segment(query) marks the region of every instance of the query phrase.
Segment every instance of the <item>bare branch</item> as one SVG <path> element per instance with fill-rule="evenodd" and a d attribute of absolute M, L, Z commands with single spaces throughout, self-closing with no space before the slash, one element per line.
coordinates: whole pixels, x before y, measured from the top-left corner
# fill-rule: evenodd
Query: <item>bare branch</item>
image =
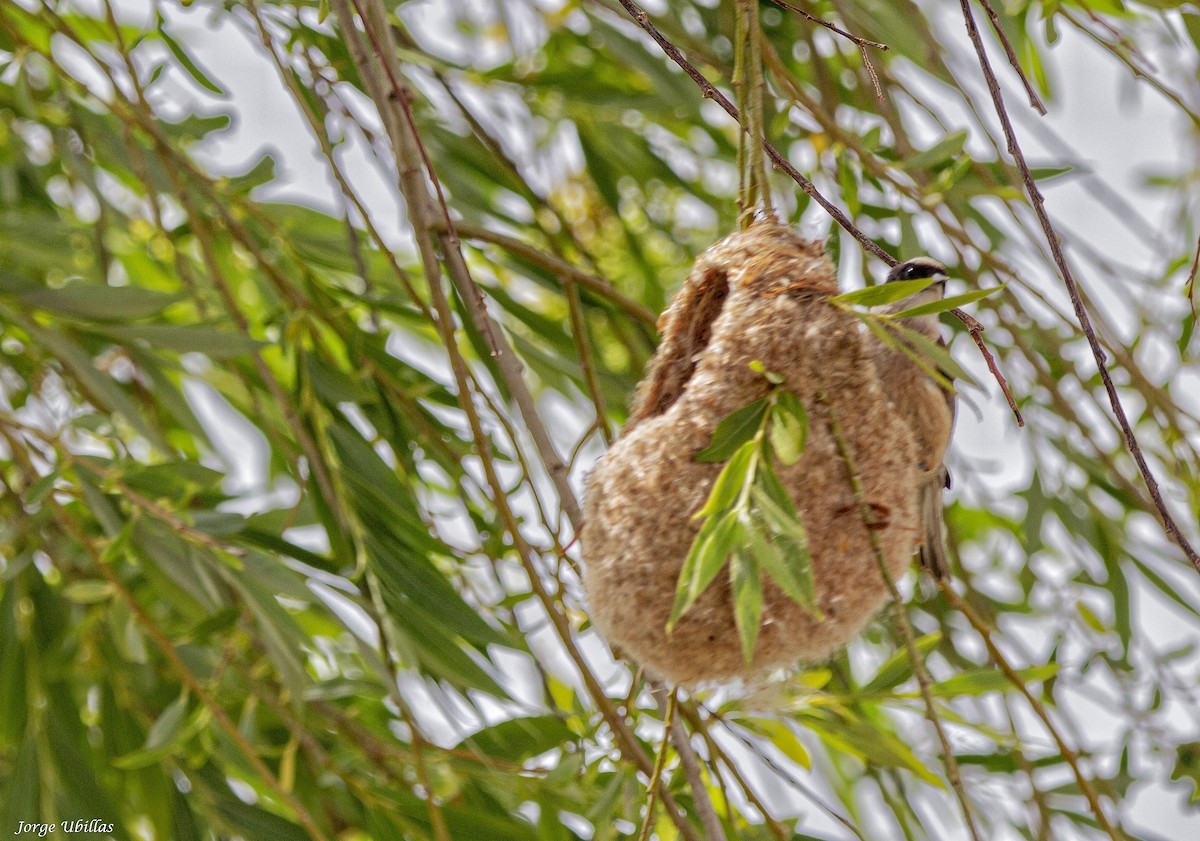
<path fill-rule="evenodd" d="M 1010 41 L 1005 33 L 998 15 L 988 0 L 978 0 L 988 15 L 994 31 L 1003 47 L 1009 62 L 1018 75 L 1030 100 L 1030 105 L 1042 115 L 1046 115 L 1047 111 L 1030 82 L 1021 66 Z"/>
<path fill-rule="evenodd" d="M 1138 467 L 1168 535 L 1178 545 L 1195 568 L 1200 573 L 1200 557 L 1181 532 L 1165 503 L 1156 479 L 1151 471 L 1134 433 L 1107 367 L 1107 357 L 1096 336 L 1079 289 L 1061 247 L 1060 239 L 1045 209 L 1044 198 L 1037 186 L 1018 142 L 1004 103 L 1000 87 L 992 69 L 970 7 L 969 0 L 959 0 L 968 34 L 973 44 L 1007 142 L 1007 148 L 1021 174 L 1026 191 L 1072 302 L 1076 317 L 1091 349 L 1114 414 L 1122 430 L 1127 447 Z"/>
<path fill-rule="evenodd" d="M 999 369 L 994 357 L 984 343 L 981 335 L 985 329 L 982 324 L 964 311 L 957 307 L 949 311 L 961 320 L 967 328 L 969 334 L 974 341 L 990 370 L 1000 387 L 1017 421 L 1019 427 L 1024 427 L 1025 423 L 1022 415 L 1009 389 L 1007 381 Z"/>
<path fill-rule="evenodd" d="M 839 28 L 835 24 L 817 17 L 802 9 L 784 0 L 771 0 L 777 5 L 799 14 L 808 20 L 822 26 L 853 42 L 859 49 L 866 69 L 871 79 L 877 99 L 882 102 L 883 95 L 877 73 L 869 57 L 868 47 L 873 47 L 885 51 L 890 48 L 885 44 L 856 36 Z"/>

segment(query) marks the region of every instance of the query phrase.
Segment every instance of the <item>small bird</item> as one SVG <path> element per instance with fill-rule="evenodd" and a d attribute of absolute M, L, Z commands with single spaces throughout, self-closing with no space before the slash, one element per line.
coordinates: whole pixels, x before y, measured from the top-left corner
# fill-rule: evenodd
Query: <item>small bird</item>
<path fill-rule="evenodd" d="M 881 343 L 876 350 L 876 363 L 890 401 L 908 421 L 916 444 L 919 471 L 918 508 L 922 532 L 918 551 L 921 564 L 938 578 L 948 577 L 950 570 L 945 548 L 942 493 L 951 483 L 949 472 L 944 463 L 955 416 L 955 396 L 903 351 L 885 346 Z M 948 277 L 944 266 L 929 257 L 916 257 L 895 266 L 887 276 L 887 282 L 932 278 L 933 282 L 918 293 L 879 309 L 882 313 L 891 314 L 943 298 Z M 945 348 L 946 344 L 939 331 L 937 313 L 901 319 L 900 324 Z M 951 378 L 943 371 L 939 371 L 947 382 Z"/>

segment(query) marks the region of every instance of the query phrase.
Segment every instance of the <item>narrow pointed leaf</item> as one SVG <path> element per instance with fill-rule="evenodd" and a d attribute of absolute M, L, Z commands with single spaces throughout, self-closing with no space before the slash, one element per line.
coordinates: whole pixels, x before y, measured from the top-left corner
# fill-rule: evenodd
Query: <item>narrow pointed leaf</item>
<path fill-rule="evenodd" d="M 747 479 L 753 458 L 755 449 L 753 442 L 746 442 L 733 455 L 719 474 L 704 506 L 692 516 L 695 519 L 714 516 L 729 509 L 733 504 Z"/>
<path fill-rule="evenodd" d="M 904 318 L 945 312 L 977 301 L 990 296 L 1004 289 L 1007 284 L 1002 284 L 998 286 L 985 289 L 978 289 L 959 295 L 949 297 L 915 306 L 892 315 L 893 318 Z"/>
<path fill-rule="evenodd" d="M 807 542 L 807 535 L 794 504 L 771 471 L 764 470 L 755 478 L 759 479 L 751 490 L 751 499 L 766 522 L 774 531 L 796 540 Z"/>
<path fill-rule="evenodd" d="M 748 534 L 748 548 L 763 572 L 791 599 L 819 619 L 821 614 L 816 605 L 811 560 L 807 544 L 781 536 L 771 540 L 766 533 L 758 528 L 752 528 Z"/>
<path fill-rule="evenodd" d="M 730 577 L 732 589 L 735 622 L 741 640 L 744 660 L 747 665 L 751 664 L 761 621 L 763 599 L 761 579 L 758 566 L 752 553 L 746 551 L 744 547 L 738 547 L 733 550 L 730 560 Z M 746 530 L 746 524 L 742 523 L 742 531 Z"/>
<path fill-rule="evenodd" d="M 840 295 L 830 299 L 835 302 L 873 307 L 889 304 L 902 300 L 923 290 L 933 282 L 933 278 L 922 278 L 913 280 L 891 282 L 869 287 Z"/>
<path fill-rule="evenodd" d="M 738 409 L 720 421 L 713 433 L 709 445 L 696 454 L 695 459 L 701 462 L 723 462 L 730 458 L 737 449 L 752 439 L 758 430 L 767 407 L 767 398 L 762 398 Z"/>
<path fill-rule="evenodd" d="M 675 602 L 667 626 L 668 633 L 712 582 L 737 544 L 740 540 L 740 528 L 736 512 L 730 512 L 715 522 L 710 528 L 707 522 L 692 546 L 679 579 Z"/>
<path fill-rule="evenodd" d="M 798 461 L 804 450 L 808 428 L 807 414 L 804 405 L 794 393 L 785 389 L 777 390 L 775 406 L 772 411 L 768 433 L 772 451 L 783 464 L 790 465 Z"/>

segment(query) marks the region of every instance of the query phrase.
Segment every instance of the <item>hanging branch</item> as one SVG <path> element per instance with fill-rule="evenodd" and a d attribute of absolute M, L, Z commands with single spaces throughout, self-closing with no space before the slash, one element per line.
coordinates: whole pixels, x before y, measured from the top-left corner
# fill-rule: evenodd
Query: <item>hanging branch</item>
<path fill-rule="evenodd" d="M 974 47 L 1007 142 L 1007 147 L 1021 175 L 1025 189 L 1071 300 L 1077 319 L 1090 347 L 1115 416 L 1123 432 L 1127 448 L 1136 462 L 1168 536 L 1178 545 L 1195 568 L 1200 573 L 1200 556 L 1183 535 L 1168 509 L 1131 426 L 1107 367 L 1107 357 L 1096 336 L 1079 289 L 1062 250 L 1060 239 L 1046 211 L 1043 197 L 1036 184 L 1017 139 L 1005 106 L 999 84 L 992 69 L 970 7 L 969 0 L 959 0 L 968 34 Z"/>
<path fill-rule="evenodd" d="M 305 807 L 264 761 L 259 752 L 205 686 L 205 681 L 191 671 L 173 643 L 128 588 L 118 573 L 106 560 L 97 544 L 69 514 L 67 507 L 51 498 L 54 517 L 63 533 L 71 535 L 86 552 L 95 567 L 129 611 L 131 617 L 154 643 L 184 688 L 194 696 L 241 753 L 248 765 L 275 797 L 290 810 L 309 836 L 316 841 L 331 841 L 329 837 Z"/>
<path fill-rule="evenodd" d="M 582 526 L 582 511 L 569 481 L 566 465 L 560 457 L 539 414 L 531 393 L 524 380 L 521 362 L 487 311 L 482 292 L 470 274 L 444 200 L 440 200 L 440 209 L 445 231 L 436 236 L 446 270 L 461 298 L 473 324 L 483 337 L 520 414 L 559 496 L 561 506 L 576 531 Z M 387 79 L 375 79 L 381 113 L 385 101 L 395 102 L 404 118 L 404 130 L 395 125 L 388 127 L 394 138 L 408 133 L 412 140 L 415 166 L 424 168 L 440 199 L 441 187 L 417 130 L 411 107 L 413 94 L 401 80 L 394 63 L 394 49 L 389 52 L 380 38 L 391 36 L 386 24 L 368 25 L 369 15 L 362 10 L 363 0 L 352 0 L 353 7 L 364 24 L 364 31 Z M 435 232 L 434 220 L 426 212 L 416 217 L 423 220 L 425 231 L 418 231 L 418 240 L 428 231 Z M 410 176 L 400 164 L 402 176 Z M 383 15 L 373 5 L 371 10 Z"/>
<path fill-rule="evenodd" d="M 978 0 L 986 12 L 992 25 L 993 30 L 1002 45 L 1010 64 L 1017 73 L 1030 100 L 1030 105 L 1043 116 L 1047 115 L 1047 110 L 1041 101 L 1021 66 L 1010 41 L 1002 26 L 998 15 L 988 0 Z"/>
<path fill-rule="evenodd" d="M 1019 427 L 1024 428 L 1025 422 L 1009 388 L 1007 381 L 999 369 L 994 357 L 984 343 L 981 335 L 985 329 L 983 325 L 966 312 L 958 308 L 953 308 L 949 312 L 959 318 L 966 327 L 987 365 L 1001 389 L 1016 420 Z"/>
<path fill-rule="evenodd" d="M 573 635 L 569 620 L 545 585 L 535 563 L 535 553 L 522 534 L 517 514 L 513 511 L 491 455 L 491 448 L 470 390 L 468 364 L 456 345 L 452 312 L 442 282 L 435 230 L 428 217 L 434 210 L 420 171 L 422 167 L 408 125 L 401 125 L 392 109 L 386 107 L 390 100 L 383 75 L 372 58 L 386 66 L 395 60 L 395 52 L 378 51 L 371 57 L 353 22 L 356 12 L 369 36 L 382 13 L 377 1 L 367 0 L 376 16 L 363 15 L 359 6 L 364 0 L 333 0 L 332 4 L 353 59 L 383 117 L 396 148 L 398 170 L 402 178 L 401 193 L 405 199 L 437 317 L 435 324 L 448 354 L 460 401 L 496 512 L 513 542 L 514 549 L 536 598 L 542 606 L 566 652 L 576 666 L 587 689 L 609 727 L 623 756 L 649 778 L 653 772 L 652 764 L 635 735 L 589 667 Z M 656 788 L 665 810 L 685 841 L 701 841 L 664 781 Z M 387 74 L 398 83 L 398 75 L 392 70 Z M 448 258 L 456 252 L 442 252 Z M 383 37 L 391 37 L 386 28 Z"/>
<path fill-rule="evenodd" d="M 739 127 L 738 164 L 740 186 L 739 199 L 741 221 L 743 228 L 752 221 L 756 210 L 760 206 L 767 215 L 773 217 L 774 213 L 763 155 L 763 145 L 766 134 L 763 107 L 765 85 L 763 76 L 760 29 L 757 0 L 739 0 L 738 4 L 735 61 L 733 83 L 737 93 L 739 109 L 744 118 Z"/>
<path fill-rule="evenodd" d="M 703 74 L 682 55 L 679 50 L 650 21 L 646 12 L 632 0 L 618 0 L 634 20 L 659 46 L 699 87 L 704 97 L 713 100 L 733 119 L 740 122 L 739 111 Z M 897 261 L 864 233 L 847 217 L 845 213 L 821 194 L 812 183 L 804 176 L 770 143 L 764 138 L 762 142 L 763 149 L 776 167 L 782 170 L 808 195 L 830 214 L 837 223 L 860 243 L 869 252 L 890 265 L 895 265 Z"/>
<path fill-rule="evenodd" d="M 638 841 L 648 841 L 654 823 L 653 819 L 656 802 L 656 795 L 662 784 L 662 776 L 674 726 L 676 716 L 677 688 L 672 690 L 668 698 L 664 714 L 664 732 L 662 742 L 654 764 L 650 780 L 648 784 L 648 792 L 643 823 L 638 836 Z"/>

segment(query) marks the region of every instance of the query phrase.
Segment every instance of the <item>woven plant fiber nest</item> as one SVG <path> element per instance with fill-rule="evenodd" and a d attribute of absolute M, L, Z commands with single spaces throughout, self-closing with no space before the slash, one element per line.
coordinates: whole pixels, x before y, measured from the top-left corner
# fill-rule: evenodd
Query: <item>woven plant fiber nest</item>
<path fill-rule="evenodd" d="M 821 659 L 853 637 L 887 600 L 887 590 L 861 509 L 829 423 L 832 412 L 856 464 L 866 500 L 879 516 L 872 526 L 891 574 L 897 577 L 910 563 L 918 533 L 914 444 L 908 426 L 887 399 L 872 360 L 877 345 L 855 317 L 828 302 L 838 292 L 835 270 L 819 244 L 805 241 L 779 223 L 763 221 L 718 242 L 701 256 L 660 322 L 664 338 L 639 389 L 631 418 L 617 442 L 594 468 L 587 488 L 582 542 L 586 587 L 593 623 L 608 641 L 659 677 L 681 684 L 748 676 L 770 667 Z M 704 504 L 723 465 L 695 461 L 722 418 L 768 393 L 771 386 L 754 362 L 777 374 L 806 407 L 810 428 L 804 454 L 792 465 L 775 464 L 776 474 L 795 504 L 808 535 L 817 603 L 824 618 L 817 619 L 764 576 L 762 622 L 751 662 L 747 664 L 735 624 L 728 572 L 724 569 L 670 631 L 666 630 L 684 560 L 701 525 L 693 516 Z"/>

